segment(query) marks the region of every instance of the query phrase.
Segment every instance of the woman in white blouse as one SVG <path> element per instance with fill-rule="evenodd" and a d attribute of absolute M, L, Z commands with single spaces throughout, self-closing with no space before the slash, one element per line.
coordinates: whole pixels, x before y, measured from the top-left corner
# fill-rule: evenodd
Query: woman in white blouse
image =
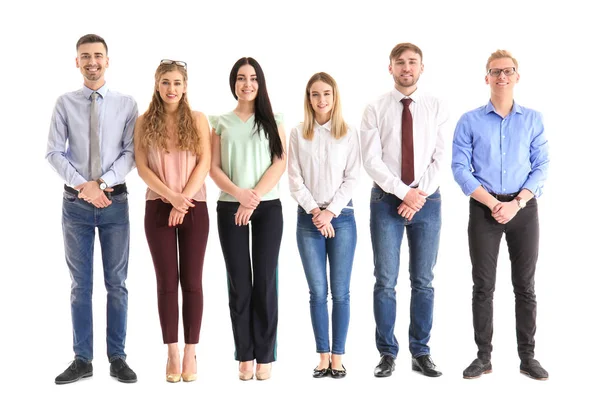
<path fill-rule="evenodd" d="M 312 76 L 306 86 L 304 106 L 304 122 L 292 129 L 290 138 L 288 176 L 292 196 L 298 203 L 297 242 L 310 292 L 310 310 L 317 351 L 321 358 L 313 373 L 313 377 L 319 378 L 330 375 L 335 378 L 345 378 L 346 370 L 342 363 L 350 316 L 349 297 L 350 280 L 357 235 L 351 196 L 358 180 L 360 169 L 360 158 L 358 132 L 346 124 L 342 118 L 340 99 L 336 82 L 329 74 L 321 72 Z M 332 314 L 332 346 L 330 347 L 329 333 L 327 259 L 329 257 L 331 290 L 333 303 Z"/>

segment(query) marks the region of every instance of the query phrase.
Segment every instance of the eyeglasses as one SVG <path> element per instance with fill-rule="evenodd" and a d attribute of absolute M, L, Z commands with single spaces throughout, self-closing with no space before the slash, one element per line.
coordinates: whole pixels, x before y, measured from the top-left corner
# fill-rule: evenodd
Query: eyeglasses
<path fill-rule="evenodd" d="M 508 68 L 500 69 L 496 68 L 488 70 L 488 74 L 494 77 L 499 77 L 503 72 L 505 76 L 510 76 L 514 74 L 516 72 L 516 68 L 514 67 L 510 67 Z"/>
<path fill-rule="evenodd" d="M 169 65 L 174 64 L 178 66 L 182 67 L 187 70 L 187 63 L 183 61 L 178 61 L 167 59 L 162 59 L 160 63 L 161 64 Z"/>

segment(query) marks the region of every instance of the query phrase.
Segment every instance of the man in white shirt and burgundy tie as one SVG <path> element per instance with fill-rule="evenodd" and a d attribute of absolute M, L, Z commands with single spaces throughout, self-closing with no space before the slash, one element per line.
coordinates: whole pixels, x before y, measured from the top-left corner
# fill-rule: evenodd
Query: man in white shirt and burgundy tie
<path fill-rule="evenodd" d="M 422 51 L 413 43 L 400 43 L 391 50 L 389 70 L 395 82 L 394 89 L 366 107 L 361 126 L 361 144 L 364 167 L 374 183 L 371 195 L 371 214 L 370 225 L 375 267 L 374 310 L 376 325 L 376 343 L 381 359 L 374 372 L 375 377 L 389 377 L 394 370 L 399 347 L 394 332 L 396 313 L 396 297 L 395 288 L 398 278 L 401 242 L 406 228 L 410 254 L 409 267 L 412 292 L 410 310 L 409 347 L 412 357 L 412 369 L 430 377 L 437 377 L 442 375 L 431 359 L 428 343 L 433 319 L 434 291 L 432 286 L 433 272 L 438 250 L 441 224 L 441 197 L 438 189 L 444 151 L 444 126 L 448 118 L 446 107 L 440 100 L 418 90 L 417 82 L 424 69 Z"/>
<path fill-rule="evenodd" d="M 101 246 L 105 285 L 107 292 L 107 351 L 110 364 L 110 375 L 125 383 L 136 382 L 137 377 L 125 361 L 126 355 L 124 351 L 127 322 L 128 292 L 125 283 L 127 276 L 129 248 L 129 218 L 125 176 L 134 167 L 133 132 L 138 113 L 136 102 L 132 97 L 110 90 L 105 82 L 104 73 L 109 64 L 106 42 L 100 36 L 89 34 L 80 38 L 76 45 L 77 53 L 76 64 L 84 78 L 84 87 L 58 97 L 53 114 L 49 133 L 46 158 L 64 180 L 62 221 L 66 260 L 71 277 L 71 309 L 73 329 L 73 349 L 76 357 L 69 367 L 54 380 L 56 384 L 70 383 L 92 376 L 93 340 L 92 300 L 94 244 L 97 227 Z"/>

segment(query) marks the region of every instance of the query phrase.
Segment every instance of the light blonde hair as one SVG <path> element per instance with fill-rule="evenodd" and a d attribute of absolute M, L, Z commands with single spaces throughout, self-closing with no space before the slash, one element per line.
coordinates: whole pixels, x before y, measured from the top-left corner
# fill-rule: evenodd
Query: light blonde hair
<path fill-rule="evenodd" d="M 149 107 L 144 116 L 141 139 L 141 147 L 145 149 L 154 146 L 167 152 L 167 143 L 166 114 L 163 100 L 160 96 L 158 89 L 161 77 L 167 72 L 176 71 L 182 75 L 184 85 L 187 85 L 188 78 L 186 69 L 181 66 L 174 64 L 160 64 L 156 70 L 155 77 L 154 93 Z M 188 100 L 187 93 L 183 93 L 178 105 L 177 116 L 176 137 L 179 150 L 190 151 L 197 155 L 201 153 L 201 148 L 199 134 Z"/>
<path fill-rule="evenodd" d="M 518 69 L 518 63 L 517 61 L 508 50 L 503 50 L 499 49 L 497 50 L 491 54 L 487 61 L 486 68 L 486 73 L 488 72 L 490 64 L 492 61 L 503 58 L 510 58 L 513 62 L 515 66 L 515 69 L 519 70 Z"/>
<path fill-rule="evenodd" d="M 341 102 L 337 84 L 333 77 L 324 72 L 320 72 L 313 75 L 308 81 L 305 92 L 304 107 L 304 114 L 303 137 L 307 140 L 312 140 L 314 136 L 314 129 L 315 113 L 310 101 L 310 90 L 312 85 L 316 82 L 320 81 L 332 87 L 334 101 L 333 102 L 330 119 L 331 123 L 331 131 L 332 135 L 335 139 L 339 139 L 346 135 L 349 127 L 343 119 L 341 109 Z"/>

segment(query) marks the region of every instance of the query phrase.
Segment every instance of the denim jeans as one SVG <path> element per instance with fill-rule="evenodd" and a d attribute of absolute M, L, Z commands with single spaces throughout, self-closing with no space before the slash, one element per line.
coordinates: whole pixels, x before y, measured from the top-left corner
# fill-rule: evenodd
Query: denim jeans
<path fill-rule="evenodd" d="M 376 324 L 376 345 L 381 355 L 390 355 L 396 358 L 398 351 L 398 343 L 394 333 L 396 314 L 396 286 L 399 270 L 400 250 L 405 228 L 407 233 L 409 252 L 409 270 L 411 285 L 409 340 L 409 349 L 414 358 L 431 353 L 428 345 L 433 318 L 434 290 L 432 286 L 434 266 L 436 262 L 439 244 L 441 221 L 441 197 L 439 190 L 429 196 L 423 208 L 409 221 L 396 212 L 402 201 L 394 195 L 385 192 L 375 186 L 371 193 L 371 213 L 370 226 L 375 268 L 374 309 Z"/>
<path fill-rule="evenodd" d="M 112 196 L 112 204 L 106 208 L 100 209 L 65 191 L 63 197 L 62 221 L 66 260 L 71 276 L 71 310 L 73 329 L 73 348 L 76 358 L 91 362 L 93 358 L 93 329 L 92 306 L 94 245 L 96 227 L 98 229 L 104 272 L 104 281 L 107 292 L 107 354 L 110 361 L 119 358 L 125 359 L 126 355 L 124 349 L 126 333 L 128 294 L 125 284 L 128 267 L 129 245 L 129 218 L 127 193 Z"/>
<path fill-rule="evenodd" d="M 344 354 L 350 315 L 350 295 L 349 290 L 352 267 L 357 238 L 356 226 L 353 209 L 343 209 L 337 218 L 333 218 L 331 222 L 335 232 L 335 237 L 327 239 L 317 230 L 312 221 L 312 216 L 299 207 L 297 225 L 297 242 L 309 288 L 311 319 L 318 353 Z M 332 349 L 330 348 L 329 333 L 329 320 L 327 299 L 328 293 L 327 266 L 327 257 L 329 257 L 332 300 Z"/>

